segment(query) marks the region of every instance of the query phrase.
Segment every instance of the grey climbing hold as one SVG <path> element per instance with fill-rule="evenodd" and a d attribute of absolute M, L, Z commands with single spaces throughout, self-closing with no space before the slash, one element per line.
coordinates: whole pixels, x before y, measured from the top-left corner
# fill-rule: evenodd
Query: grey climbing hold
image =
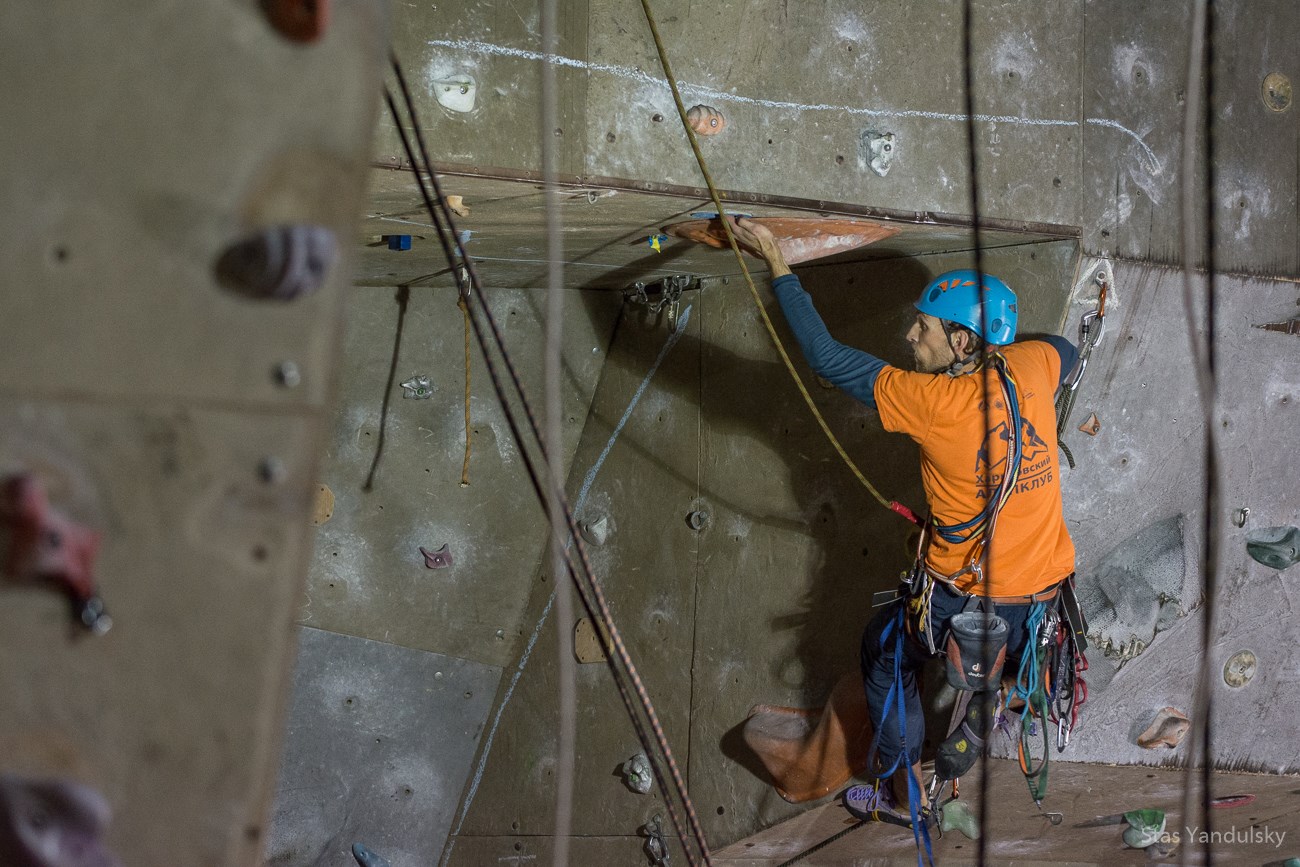
<path fill-rule="evenodd" d="M 432 389 L 430 378 L 425 375 L 416 375 L 401 384 L 404 399 L 429 399 L 432 395 Z"/>
<path fill-rule="evenodd" d="M 622 764 L 620 768 L 625 784 L 630 790 L 639 794 L 646 794 L 650 792 L 653 784 L 652 772 L 646 755 L 642 752 L 635 755 Z"/>
<path fill-rule="evenodd" d="M 880 132 L 872 130 L 866 130 L 860 136 L 860 154 L 861 162 L 866 163 L 874 173 L 881 177 L 887 176 L 897 149 L 896 135 L 891 132 Z"/>
<path fill-rule="evenodd" d="M 1278 526 L 1263 528 L 1247 533 L 1247 551 L 1250 556 L 1261 564 L 1274 569 L 1283 570 L 1300 561 L 1300 529 L 1293 526 Z"/>
<path fill-rule="evenodd" d="M 579 531 L 585 541 L 592 545 L 602 546 L 606 541 L 609 534 L 609 522 L 605 515 L 594 521 L 584 521 L 579 523 Z"/>
<path fill-rule="evenodd" d="M 440 105 L 451 111 L 459 113 L 466 113 L 473 110 L 476 102 L 477 86 L 474 77 L 466 73 L 462 73 L 432 82 L 435 98 Z"/>
<path fill-rule="evenodd" d="M 354 843 L 352 847 L 352 853 L 360 867 L 391 867 L 390 862 L 375 853 L 360 843 Z"/>

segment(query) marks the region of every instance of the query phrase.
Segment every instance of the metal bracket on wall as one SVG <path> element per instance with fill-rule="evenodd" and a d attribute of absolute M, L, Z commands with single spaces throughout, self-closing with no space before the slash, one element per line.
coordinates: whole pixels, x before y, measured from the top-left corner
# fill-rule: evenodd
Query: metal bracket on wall
<path fill-rule="evenodd" d="M 661 816 L 657 813 L 653 818 L 638 829 L 638 833 L 646 838 L 644 845 L 644 849 L 653 867 L 666 867 L 670 861 L 670 854 L 664 837 Z"/>
<path fill-rule="evenodd" d="M 637 282 L 624 291 L 624 299 L 631 303 L 646 306 L 651 314 L 657 315 L 667 307 L 670 329 L 675 332 L 678 326 L 678 317 L 681 298 L 684 292 L 702 289 L 701 279 L 697 275 L 681 274 L 666 277 L 653 283 Z"/>

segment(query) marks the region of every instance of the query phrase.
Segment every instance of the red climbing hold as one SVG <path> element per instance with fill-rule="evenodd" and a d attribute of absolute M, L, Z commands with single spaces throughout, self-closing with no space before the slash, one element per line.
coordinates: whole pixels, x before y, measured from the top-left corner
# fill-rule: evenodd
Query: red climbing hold
<path fill-rule="evenodd" d="M 8 538 L 7 553 L 0 567 L 4 579 L 15 584 L 30 585 L 52 585 L 63 590 L 73 605 L 74 613 L 84 626 L 98 634 L 105 633 L 112 624 L 96 591 L 94 568 L 101 538 L 100 534 L 77 523 L 50 506 L 45 490 L 36 478 L 27 473 L 8 477 L 0 487 L 0 528 Z"/>
<path fill-rule="evenodd" d="M 282 36 L 292 41 L 304 43 L 314 42 L 322 37 L 329 21 L 329 0 L 262 0 L 262 6 L 272 24 Z"/>

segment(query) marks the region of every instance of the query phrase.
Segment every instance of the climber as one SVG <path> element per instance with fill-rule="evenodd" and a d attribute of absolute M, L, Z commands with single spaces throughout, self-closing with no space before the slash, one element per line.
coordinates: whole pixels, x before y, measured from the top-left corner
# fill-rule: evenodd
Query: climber
<path fill-rule="evenodd" d="M 968 270 L 950 271 L 931 280 L 916 303 L 916 317 L 906 335 L 917 369 L 908 372 L 833 339 L 797 277 L 792 274 L 772 233 L 757 221 L 728 218 L 739 242 L 768 263 L 777 299 L 813 371 L 879 413 L 884 430 L 908 434 L 920 447 L 921 476 L 929 511 L 915 566 L 899 594 L 870 621 L 862 639 L 861 664 L 870 715 L 878 744 L 873 774 L 892 778 L 896 804 L 916 803 L 925 724 L 915 674 L 929 658 L 947 655 L 950 681 L 978 691 L 963 722 L 940 747 L 935 769 L 942 779 L 955 779 L 971 767 L 992 727 L 998 676 L 987 664 L 1005 660 L 1005 671 L 1014 675 L 1030 637 L 1026 625 L 1035 602 L 1052 602 L 1074 572 L 1074 548 L 1063 518 L 1053 396 L 1078 356 L 1073 344 L 1055 335 L 1016 342 L 1017 297 L 1000 279 Z M 987 631 L 994 639 L 994 658 L 982 659 Z M 953 616 L 965 613 L 964 629 L 950 629 Z M 997 641 L 1005 639 L 1005 657 L 996 657 Z M 905 737 L 900 731 L 899 710 L 905 719 Z"/>

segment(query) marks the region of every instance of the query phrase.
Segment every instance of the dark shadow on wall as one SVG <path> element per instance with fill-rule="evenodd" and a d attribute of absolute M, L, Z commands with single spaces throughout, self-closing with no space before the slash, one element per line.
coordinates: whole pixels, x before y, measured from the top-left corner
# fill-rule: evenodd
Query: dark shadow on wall
<path fill-rule="evenodd" d="M 816 424 L 783 364 L 777 360 L 742 279 L 733 277 L 725 284 L 714 279 L 699 293 L 687 293 L 682 302 L 694 304 L 692 323 L 673 352 L 700 354 L 702 365 L 663 365 L 652 386 L 701 405 L 706 439 L 731 438 L 760 458 L 707 470 L 699 494 L 719 515 L 731 511 L 755 525 L 810 535 L 815 553 L 813 573 L 797 581 L 808 589 L 784 614 L 758 624 L 745 649 L 756 664 L 767 664 L 773 692 L 795 689 L 805 706 L 821 705 L 844 672 L 857 670 L 859 636 L 871 615 L 871 594 L 893 587 L 911 559 L 907 541 L 912 526 L 877 503 L 844 465 Z M 798 268 L 798 273 L 835 337 L 901 366 L 911 366 L 903 335 L 914 317 L 912 303 L 932 273 L 915 258 Z M 906 436 L 884 433 L 874 412 L 846 395 L 819 385 L 803 358 L 769 289 L 765 272 L 755 274 L 767 311 L 811 394 L 848 453 L 882 493 L 924 512 L 915 445 Z M 797 508 L 777 513 L 752 504 L 745 492 L 747 474 L 770 471 L 771 455 L 777 455 Z M 788 594 L 789 570 L 803 567 L 792 562 L 773 562 L 771 572 L 755 581 L 755 591 Z M 773 658 L 762 650 L 775 634 L 795 632 L 793 658 Z M 654 321 L 640 308 L 627 307 L 618 329 L 654 327 Z M 742 760 L 734 729 L 722 742 L 724 752 L 767 781 L 756 762 Z M 644 371 L 654 360 L 611 352 L 610 360 Z M 626 434 L 619 445 L 654 455 L 658 444 L 642 444 Z M 625 269 L 631 278 L 639 267 L 661 266 L 663 259 L 649 257 Z M 753 695 L 753 703 L 772 701 L 779 695 Z M 682 474 L 660 462 L 663 472 Z M 716 721 L 725 728 L 740 720 Z"/>

